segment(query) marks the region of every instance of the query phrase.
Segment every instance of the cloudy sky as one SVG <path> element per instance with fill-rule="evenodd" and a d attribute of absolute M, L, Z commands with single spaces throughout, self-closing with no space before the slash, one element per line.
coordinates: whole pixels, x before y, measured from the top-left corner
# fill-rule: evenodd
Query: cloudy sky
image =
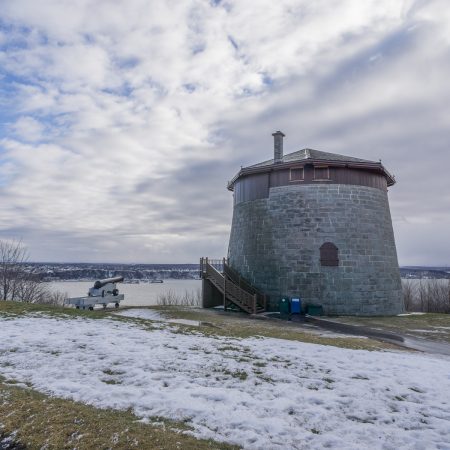
<path fill-rule="evenodd" d="M 196 262 L 200 255 L 221 256 L 226 254 L 232 214 L 232 197 L 225 184 L 240 168 L 272 157 L 272 132 L 279 129 L 285 133 L 285 153 L 307 147 L 381 161 L 398 179 L 389 193 L 400 265 L 450 265 L 450 146 L 450 9 L 447 0 L 260 0 L 253 2 L 242 0 L 0 0 L 0 239 L 21 237 L 34 261 Z"/>

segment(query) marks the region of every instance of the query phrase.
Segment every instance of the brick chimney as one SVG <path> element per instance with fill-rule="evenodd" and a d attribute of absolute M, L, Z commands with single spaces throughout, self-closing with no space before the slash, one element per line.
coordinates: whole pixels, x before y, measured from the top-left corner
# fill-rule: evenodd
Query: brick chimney
<path fill-rule="evenodd" d="M 282 162 L 283 154 L 283 139 L 285 135 L 280 131 L 277 131 L 271 135 L 274 137 L 274 163 L 278 163 Z"/>

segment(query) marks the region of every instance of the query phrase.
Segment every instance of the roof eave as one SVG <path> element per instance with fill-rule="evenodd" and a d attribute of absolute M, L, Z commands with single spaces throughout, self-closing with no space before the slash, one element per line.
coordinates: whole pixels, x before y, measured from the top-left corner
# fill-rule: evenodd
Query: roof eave
<path fill-rule="evenodd" d="M 390 173 L 380 162 L 380 165 L 385 176 L 386 176 L 387 182 L 387 186 L 389 187 L 394 185 L 395 183 L 396 185 L 396 180 L 394 175 L 390 174 Z"/>
<path fill-rule="evenodd" d="M 273 163 L 266 166 L 242 168 L 227 184 L 227 189 L 234 192 L 234 183 L 242 176 L 257 173 L 261 173 L 270 172 L 287 168 L 294 165 L 309 164 L 328 164 L 337 167 L 362 168 L 380 170 L 386 178 L 388 187 L 393 186 L 396 182 L 395 177 L 388 172 L 381 162 L 368 162 L 346 161 L 321 160 L 312 158 L 303 160 L 285 162 Z"/>

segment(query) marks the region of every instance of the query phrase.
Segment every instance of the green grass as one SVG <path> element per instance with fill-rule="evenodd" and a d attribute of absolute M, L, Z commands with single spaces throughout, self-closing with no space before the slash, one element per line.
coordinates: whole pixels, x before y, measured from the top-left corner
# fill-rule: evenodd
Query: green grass
<path fill-rule="evenodd" d="M 81 317 L 92 319 L 104 319 L 106 318 L 118 321 L 122 321 L 128 323 L 134 323 L 150 331 L 153 329 L 152 322 L 144 319 L 136 318 L 129 318 L 112 314 L 116 309 L 107 308 L 107 309 L 88 310 L 78 309 L 70 307 L 36 304 L 22 302 L 4 301 L 0 301 L 0 316 L 13 318 L 18 316 L 22 316 L 36 314 L 44 314 L 51 317 L 70 318 L 77 318 Z"/>
<path fill-rule="evenodd" d="M 107 409 L 101 409 L 68 400 L 52 398 L 34 391 L 9 385 L 0 379 L 0 422 L 2 426 L 0 433 L 5 437 L 17 431 L 14 440 L 28 449 L 36 449 L 45 448 L 49 450 L 75 449 L 82 450 L 113 449 L 188 449 L 192 450 L 213 449 L 237 449 L 238 447 L 216 442 L 211 440 L 199 440 L 185 433 L 191 429 L 187 424 L 154 417 L 153 424 L 144 424 L 130 411 L 119 411 Z"/>
<path fill-rule="evenodd" d="M 17 431 L 14 440 L 31 449 L 43 447 L 47 449 L 85 449 L 89 450 L 106 448 L 123 449 L 230 449 L 235 447 L 209 440 L 199 440 L 186 433 L 189 429 L 188 424 L 155 418 L 156 423 L 144 424 L 130 411 L 120 411 L 97 408 L 68 400 L 53 398 L 29 389 L 16 386 L 12 380 L 7 383 L 0 378 L 0 418 L 2 436 L 7 436 Z M 332 337 L 320 336 L 288 322 L 251 319 L 244 315 L 232 313 L 219 313 L 209 310 L 174 307 L 155 308 L 163 311 L 169 317 L 196 320 L 204 323 L 198 327 L 183 325 L 166 325 L 171 332 L 201 334 L 212 337 L 220 336 L 241 338 L 256 337 L 271 337 L 353 349 L 378 350 L 396 347 L 369 339 Z M 150 330 L 153 322 L 147 320 L 113 316 L 110 310 L 89 311 L 45 305 L 0 301 L 0 316 L 13 318 L 17 316 L 43 314 L 47 316 L 72 318 L 83 317 L 100 320 L 106 318 L 133 323 Z M 109 384 L 120 383 L 120 372 L 111 368 L 104 371 L 104 383 Z M 261 370 L 265 363 L 255 361 L 253 370 L 263 381 L 274 382 L 265 376 Z M 248 376 L 247 371 L 237 370 L 229 374 L 239 380 L 245 380 Z M 225 353 L 230 351 L 235 352 L 237 347 L 225 344 L 220 350 Z M 247 361 L 244 348 L 243 358 Z"/>
<path fill-rule="evenodd" d="M 417 314 L 404 316 L 374 317 L 336 317 L 331 320 L 354 325 L 359 325 L 398 333 L 437 341 L 450 343 L 450 314 L 444 314 L 428 313 L 426 314 Z"/>
<path fill-rule="evenodd" d="M 231 312 L 225 313 L 207 309 L 163 306 L 150 308 L 163 312 L 165 316 L 171 318 L 197 320 L 203 324 L 199 327 L 179 324 L 174 325 L 168 324 L 167 328 L 172 330 L 172 332 L 186 334 L 190 333 L 201 334 L 212 337 L 217 336 L 223 336 L 240 338 L 265 337 L 284 339 L 351 349 L 378 350 L 398 348 L 397 346 L 370 339 L 354 337 L 326 337 L 304 329 L 287 321 L 265 320 L 252 319 L 245 315 Z M 152 321 L 148 320 L 114 315 L 111 309 L 93 311 L 17 302 L 0 301 L 0 315 L 13 317 L 21 315 L 43 313 L 48 316 L 73 318 L 82 317 L 93 319 L 102 319 L 106 318 L 129 323 L 134 323 L 148 330 L 152 330 Z"/>
<path fill-rule="evenodd" d="M 286 321 L 252 319 L 245 315 L 231 312 L 227 313 L 207 309 L 174 307 L 158 307 L 157 309 L 164 313 L 167 317 L 181 319 L 195 320 L 206 324 L 206 326 L 182 328 L 188 332 L 200 332 L 205 335 L 212 336 L 226 336 L 239 338 L 264 337 L 292 340 L 351 349 L 375 350 L 392 349 L 400 349 L 396 346 L 371 339 L 353 337 L 328 337 L 319 335 Z"/>
<path fill-rule="evenodd" d="M 224 369 L 223 374 L 231 376 L 240 380 L 244 381 L 248 378 L 248 374 L 243 370 L 237 370 L 233 371 L 225 370 Z"/>
<path fill-rule="evenodd" d="M 63 315 L 73 317 L 87 317 L 96 319 L 105 317 L 105 311 L 101 310 L 96 310 L 92 311 L 66 307 L 49 305 L 37 304 L 22 302 L 4 301 L 0 300 L 0 315 L 8 315 L 17 316 L 34 313 L 44 313 L 51 316 L 61 316 Z"/>

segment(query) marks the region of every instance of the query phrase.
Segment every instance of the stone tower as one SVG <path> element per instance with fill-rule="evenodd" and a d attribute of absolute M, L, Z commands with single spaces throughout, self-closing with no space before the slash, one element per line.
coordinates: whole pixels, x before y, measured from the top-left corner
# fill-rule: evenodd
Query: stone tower
<path fill-rule="evenodd" d="M 321 304 L 325 314 L 378 315 L 393 315 L 403 311 L 401 284 L 387 193 L 387 188 L 396 182 L 381 163 L 309 149 L 304 149 L 283 156 L 283 133 L 277 131 L 274 135 L 274 159 L 243 168 L 229 183 L 228 189 L 234 192 L 233 218 L 229 246 L 229 265 L 251 284 L 270 297 L 269 309 L 275 310 L 281 297 L 301 297 L 303 304 Z"/>

